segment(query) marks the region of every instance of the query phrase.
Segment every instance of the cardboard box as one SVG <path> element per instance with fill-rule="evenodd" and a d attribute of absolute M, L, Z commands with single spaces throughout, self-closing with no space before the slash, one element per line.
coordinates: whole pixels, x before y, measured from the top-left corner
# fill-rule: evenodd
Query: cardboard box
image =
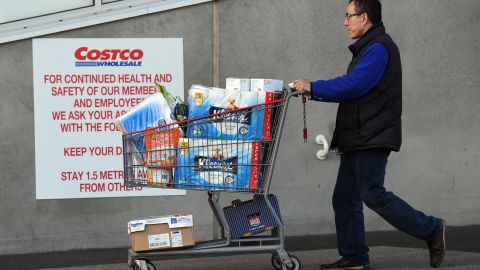
<path fill-rule="evenodd" d="M 254 199 L 230 206 L 223 209 L 229 226 L 231 235 L 233 239 L 237 239 L 254 235 L 277 228 L 278 226 L 274 218 L 267 205 L 263 196 L 259 196 Z M 272 205 L 277 215 L 281 218 L 278 202 L 274 195 L 268 195 L 268 199 Z"/>
<path fill-rule="evenodd" d="M 251 82 L 250 79 L 240 78 L 227 78 L 226 81 L 226 90 L 233 91 L 250 91 L 250 86 Z"/>
<path fill-rule="evenodd" d="M 281 93 L 283 89 L 283 82 L 282 80 L 268 79 L 251 79 L 251 91 L 264 92 L 272 92 Z"/>
<path fill-rule="evenodd" d="M 151 217 L 139 220 L 133 220 L 128 223 L 128 233 L 130 234 L 132 250 L 136 252 L 166 250 L 194 246 L 195 242 L 193 232 L 193 216 L 189 214 L 178 214 L 176 215 L 172 215 L 157 217 Z"/>

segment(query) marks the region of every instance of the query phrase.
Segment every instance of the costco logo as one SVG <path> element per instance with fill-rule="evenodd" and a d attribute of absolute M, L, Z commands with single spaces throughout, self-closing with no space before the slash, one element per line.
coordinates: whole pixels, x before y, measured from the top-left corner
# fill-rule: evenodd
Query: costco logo
<path fill-rule="evenodd" d="M 76 50 L 74 55 L 76 59 L 75 66 L 80 67 L 88 67 L 103 66 L 107 67 L 112 66 L 118 67 L 119 66 L 133 66 L 137 67 L 142 66 L 142 60 L 144 53 L 141 49 L 105 49 L 101 50 L 97 49 L 90 49 L 87 47 L 81 47 Z"/>

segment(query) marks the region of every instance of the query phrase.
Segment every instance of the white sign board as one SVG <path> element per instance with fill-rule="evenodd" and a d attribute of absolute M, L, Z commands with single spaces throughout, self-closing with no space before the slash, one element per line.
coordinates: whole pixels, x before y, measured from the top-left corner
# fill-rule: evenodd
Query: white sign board
<path fill-rule="evenodd" d="M 36 199 L 45 199 L 147 196 L 166 195 L 185 195 L 185 190 L 167 190 L 155 188 L 129 188 L 123 185 L 123 152 L 121 134 L 113 123 L 115 119 L 129 109 L 137 104 L 145 97 L 155 92 L 154 81 L 160 82 L 175 96 L 184 97 L 183 56 L 183 39 L 33 39 L 33 59 L 35 130 L 36 184 Z"/>

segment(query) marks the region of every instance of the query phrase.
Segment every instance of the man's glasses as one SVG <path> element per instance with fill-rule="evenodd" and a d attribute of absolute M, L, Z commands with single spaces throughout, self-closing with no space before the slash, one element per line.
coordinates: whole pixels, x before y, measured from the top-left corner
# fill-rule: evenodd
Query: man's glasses
<path fill-rule="evenodd" d="M 351 17 L 363 15 L 361 14 L 364 14 L 364 12 L 362 13 L 355 13 L 351 14 L 347 12 L 345 15 L 347 20 L 349 21 Z"/>

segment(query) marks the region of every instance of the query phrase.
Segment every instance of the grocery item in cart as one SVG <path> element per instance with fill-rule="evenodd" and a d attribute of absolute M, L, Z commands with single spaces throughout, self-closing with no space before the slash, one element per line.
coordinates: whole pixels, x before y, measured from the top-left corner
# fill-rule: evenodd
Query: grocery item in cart
<path fill-rule="evenodd" d="M 258 113 L 256 114 L 258 118 L 258 123 L 261 123 L 262 127 L 260 130 L 262 130 L 262 136 L 263 140 L 271 140 L 272 136 L 272 129 L 276 106 L 269 103 L 279 98 L 280 95 L 276 94 L 272 92 L 257 92 L 258 98 L 258 103 L 263 105 L 257 108 Z"/>
<path fill-rule="evenodd" d="M 175 175 L 174 186 L 178 188 L 184 188 L 214 190 L 228 190 L 232 191 L 239 190 L 254 190 L 259 188 L 260 176 L 260 171 L 261 147 L 259 142 L 227 140 L 193 139 L 181 138 L 179 144 L 179 151 L 177 155 L 177 165 L 175 171 Z"/>
<path fill-rule="evenodd" d="M 175 121 L 174 117 L 165 99 L 161 93 L 156 93 L 147 97 L 138 104 L 123 115 L 116 119 L 115 122 L 120 131 L 125 134 L 139 131 L 154 127 L 172 123 L 176 122 Z M 141 159 L 145 156 L 146 147 L 144 135 L 141 131 L 141 133 L 131 134 L 130 140 L 134 145 L 137 151 L 136 156 Z"/>
<path fill-rule="evenodd" d="M 226 81 L 226 90 L 233 91 L 250 91 L 250 83 L 251 83 L 250 79 L 242 78 L 227 78 Z"/>
<path fill-rule="evenodd" d="M 281 93 L 283 89 L 283 80 L 267 79 L 251 79 L 251 91 L 258 93 L 258 103 L 261 104 L 268 103 L 279 98 Z M 263 131 L 263 136 L 264 140 L 270 140 L 272 135 L 273 116 L 275 112 L 275 106 L 271 105 L 264 105 L 261 110 L 265 113 L 259 117 L 264 117 L 258 120 L 264 124 Z"/>
<path fill-rule="evenodd" d="M 147 97 L 134 107 L 114 121 L 122 133 L 126 134 L 157 126 L 168 124 L 175 122 L 175 119 L 165 99 L 161 93 L 156 93 Z"/>
<path fill-rule="evenodd" d="M 212 104 L 217 104 L 223 99 L 225 94 L 225 90 L 221 89 L 217 89 L 209 87 L 198 85 L 192 85 L 191 89 L 188 92 L 188 111 L 189 119 L 191 119 L 205 116 L 209 114 Z M 205 138 L 208 134 L 208 123 L 204 120 L 199 120 L 189 124 L 187 130 L 187 137 L 194 138 Z"/>
<path fill-rule="evenodd" d="M 173 113 L 175 119 L 179 121 L 182 121 L 187 119 L 187 107 L 185 103 L 183 102 L 179 96 L 174 97 L 166 88 L 166 87 L 157 82 L 155 82 L 155 86 L 158 91 L 163 95 L 170 109 Z"/>
<path fill-rule="evenodd" d="M 193 216 L 189 214 L 176 214 L 157 217 L 150 217 L 128 222 L 128 233 L 130 236 L 132 250 L 136 252 L 144 251 L 163 250 L 187 247 L 195 245 L 193 230 Z"/>
<path fill-rule="evenodd" d="M 278 225 L 268 207 L 265 200 L 265 196 L 256 196 L 251 200 L 234 204 L 223 209 L 227 222 L 229 226 L 231 235 L 233 239 L 237 239 L 254 235 L 266 231 L 270 231 L 278 227 Z M 273 194 L 266 196 L 280 219 L 281 219 L 280 211 L 277 199 Z"/>
<path fill-rule="evenodd" d="M 251 79 L 251 91 L 260 92 L 272 92 L 281 93 L 283 89 L 283 82 L 282 80 L 268 79 Z"/>
<path fill-rule="evenodd" d="M 146 170 L 147 186 L 152 187 L 160 187 L 165 188 L 169 186 L 173 181 L 173 176 L 172 169 L 164 169 L 150 168 Z"/>
<path fill-rule="evenodd" d="M 248 112 L 244 114 L 236 113 L 229 113 L 218 115 L 218 114 L 245 107 L 245 106 L 241 101 L 241 91 L 224 91 L 223 97 L 215 103 L 210 104 L 209 108 L 207 108 L 207 115 L 217 114 L 217 116 L 210 118 L 206 123 L 206 127 L 202 130 L 207 133 L 205 138 L 231 139 L 236 138 L 237 134 L 245 133 L 251 121 L 251 116 Z"/>
<path fill-rule="evenodd" d="M 180 130 L 177 128 L 173 128 L 169 130 L 147 130 L 144 132 L 145 136 L 146 148 L 145 159 L 145 166 L 150 167 L 157 167 L 169 169 L 176 165 L 176 155 L 178 143 L 180 135 Z"/>
<path fill-rule="evenodd" d="M 273 104 L 260 105 L 278 112 L 274 114 L 275 122 L 272 135 L 275 139 L 270 142 L 260 141 L 201 139 L 193 139 L 183 138 L 179 140 L 179 144 L 175 169 L 175 182 L 166 186 L 172 188 L 208 190 L 208 200 L 214 215 L 223 228 L 229 228 L 230 235 L 222 234 L 223 238 L 212 241 L 197 242 L 196 247 L 170 252 L 164 252 L 146 253 L 152 251 L 148 247 L 167 246 L 173 236 L 178 234 L 165 234 L 165 232 L 144 233 L 149 239 L 145 237 L 141 240 L 147 246 L 142 253 L 135 244 L 139 241 L 132 240 L 132 248 L 128 252 L 128 263 L 131 268 L 156 269 L 151 260 L 173 255 L 190 256 L 205 254 L 213 254 L 271 252 L 271 264 L 276 269 L 286 269 L 299 270 L 301 266 L 299 259 L 289 254 L 285 247 L 285 232 L 277 202 L 272 200 L 269 195 L 270 185 L 273 179 L 274 167 L 289 102 L 291 98 L 306 93 L 302 91 L 288 94 L 284 91 L 281 99 Z M 133 138 L 129 135 L 122 136 L 124 148 L 124 177 L 125 185 L 138 186 L 147 186 L 146 170 L 157 168 L 146 167 L 144 162 L 137 162 L 130 142 Z M 222 191 L 255 193 L 253 201 L 235 203 L 232 207 L 223 208 L 219 201 L 219 196 Z M 264 231 L 272 230 L 277 227 L 270 235 L 240 239 Z M 195 100 L 201 106 L 206 91 L 198 91 Z M 132 222 L 130 228 L 148 228 L 144 222 Z M 194 129 L 198 118 L 183 122 Z M 243 174 L 251 177 L 245 181 L 239 175 Z M 255 182 L 261 176 L 263 183 Z M 207 120 L 216 116 L 210 116 L 203 117 Z M 246 158 L 241 155 L 249 153 Z M 267 200 L 263 199 L 268 196 Z"/>
<path fill-rule="evenodd" d="M 192 138 L 204 138 L 230 140 L 238 139 L 241 140 L 261 140 L 263 137 L 263 122 L 259 122 L 259 118 L 257 114 L 251 114 L 260 107 L 249 108 L 242 110 L 237 110 L 243 108 L 253 106 L 258 104 L 258 97 L 257 93 L 251 92 L 221 90 L 217 89 L 201 88 L 193 86 L 189 93 L 188 104 L 189 102 L 189 118 L 193 119 L 210 115 L 215 115 L 206 119 L 196 120 L 188 126 L 187 133 L 187 137 Z"/>

